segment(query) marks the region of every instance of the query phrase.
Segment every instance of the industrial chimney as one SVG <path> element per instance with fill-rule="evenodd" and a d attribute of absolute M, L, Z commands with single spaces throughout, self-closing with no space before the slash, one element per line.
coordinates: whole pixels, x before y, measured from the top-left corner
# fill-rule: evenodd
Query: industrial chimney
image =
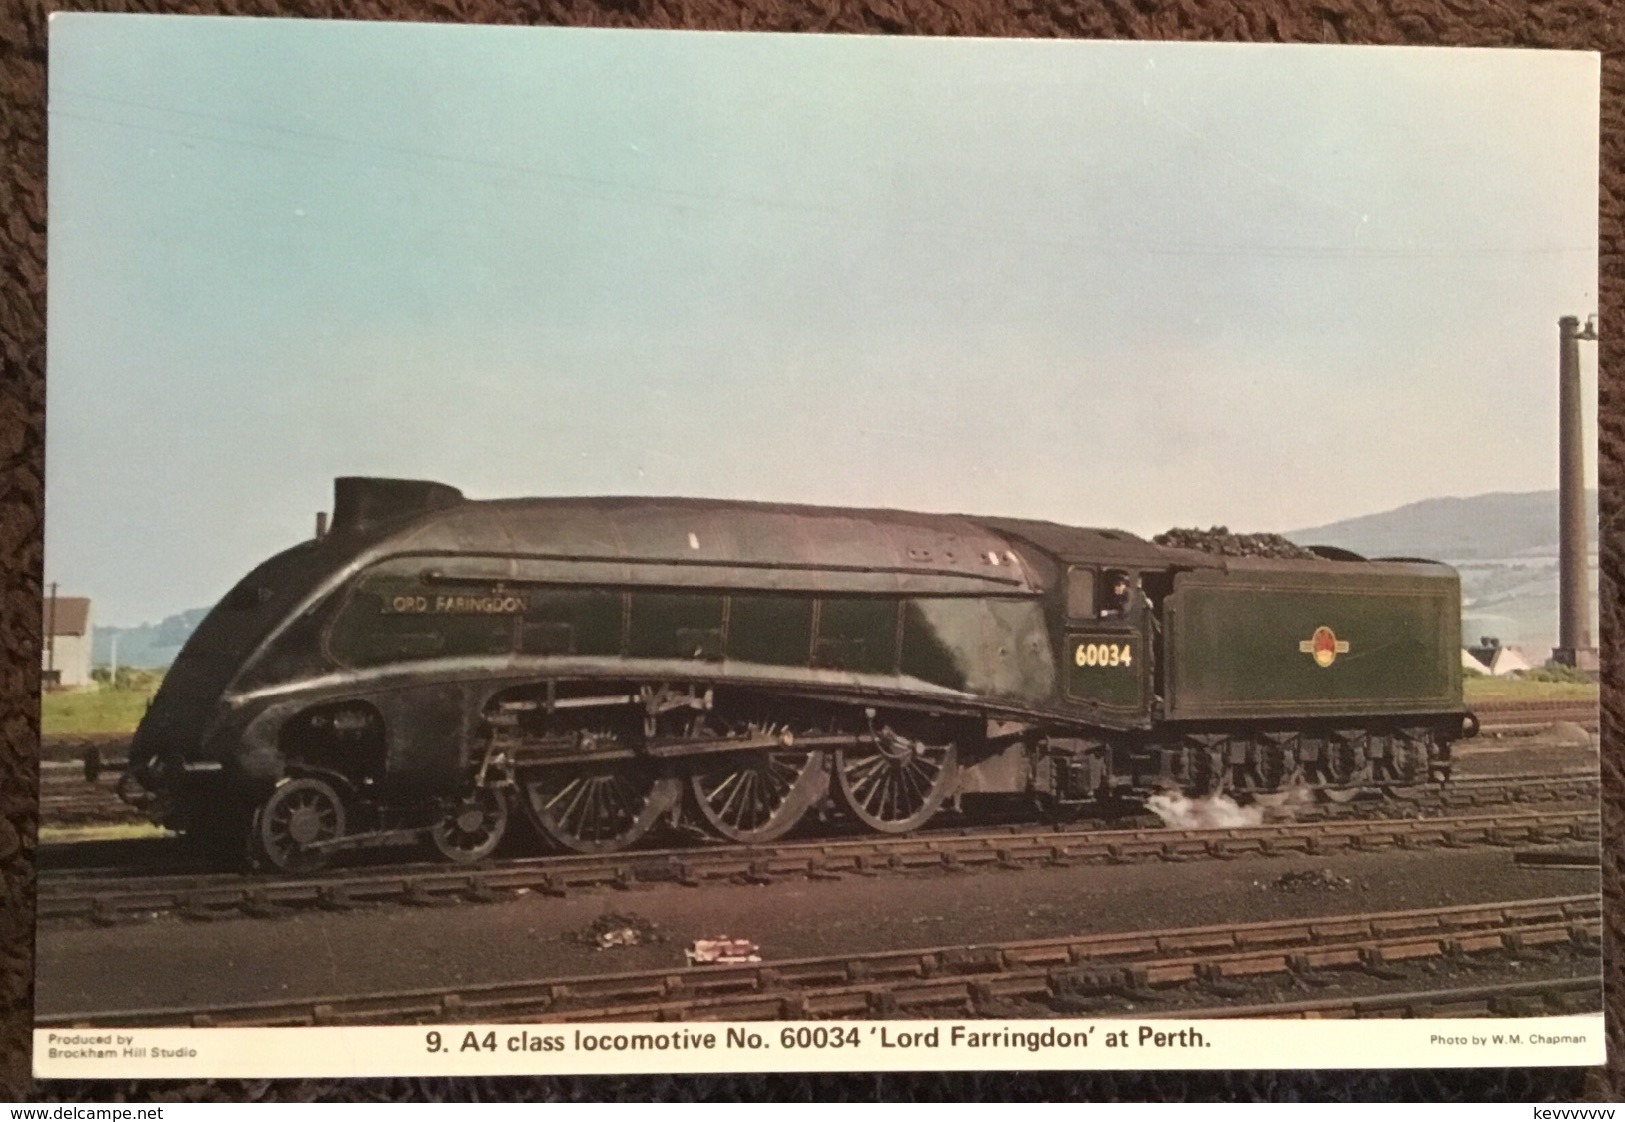
<path fill-rule="evenodd" d="M 1559 502 L 1560 506 L 1559 549 L 1560 590 L 1559 646 L 1552 651 L 1552 661 L 1592 673 L 1599 669 L 1598 651 L 1591 634 L 1588 555 L 1589 539 L 1586 505 L 1585 449 L 1579 353 L 1580 340 L 1597 340 L 1594 318 L 1581 330 L 1577 317 L 1570 316 L 1559 319 L 1559 431 L 1560 451 Z"/>

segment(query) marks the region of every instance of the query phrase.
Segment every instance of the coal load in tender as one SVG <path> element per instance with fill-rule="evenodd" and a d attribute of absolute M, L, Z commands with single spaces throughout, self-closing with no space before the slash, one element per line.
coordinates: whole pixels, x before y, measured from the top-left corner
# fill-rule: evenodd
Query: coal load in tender
<path fill-rule="evenodd" d="M 1312 551 L 1300 546 L 1277 534 L 1265 533 L 1244 534 L 1231 532 L 1226 526 L 1216 526 L 1206 530 L 1191 528 L 1174 528 L 1152 539 L 1159 546 L 1194 550 L 1229 556 L 1312 560 L 1317 557 Z"/>

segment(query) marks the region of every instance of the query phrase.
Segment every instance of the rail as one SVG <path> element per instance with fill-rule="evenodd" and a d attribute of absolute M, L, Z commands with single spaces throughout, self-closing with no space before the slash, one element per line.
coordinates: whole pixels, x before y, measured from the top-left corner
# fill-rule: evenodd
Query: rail
<path fill-rule="evenodd" d="M 1007 870 L 1042 865 L 1206 860 L 1401 848 L 1492 846 L 1517 847 L 1595 841 L 1600 835 L 1596 808 L 1583 807 L 1430 818 L 1293 822 L 1215 830 L 1029 828 L 781 843 L 763 847 L 718 847 L 520 859 L 472 870 L 442 864 L 345 869 L 299 878 L 222 874 L 143 876 L 94 870 L 46 876 L 38 883 L 37 914 L 41 924 L 80 920 L 104 925 L 167 914 L 200 920 L 236 915 L 267 920 L 299 908 L 337 910 L 369 905 L 496 901 L 522 890 L 548 895 L 653 882 L 692 886 L 729 882 L 765 883 L 784 878 L 824 879 L 933 871 Z"/>

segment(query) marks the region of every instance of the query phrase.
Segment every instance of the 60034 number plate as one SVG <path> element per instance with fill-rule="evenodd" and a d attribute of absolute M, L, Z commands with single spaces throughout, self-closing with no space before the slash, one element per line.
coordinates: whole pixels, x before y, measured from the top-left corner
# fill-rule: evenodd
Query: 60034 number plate
<path fill-rule="evenodd" d="M 1066 674 L 1068 698 L 1086 701 L 1113 708 L 1134 709 L 1143 706 L 1142 636 L 1118 632 L 1109 634 L 1068 635 Z"/>

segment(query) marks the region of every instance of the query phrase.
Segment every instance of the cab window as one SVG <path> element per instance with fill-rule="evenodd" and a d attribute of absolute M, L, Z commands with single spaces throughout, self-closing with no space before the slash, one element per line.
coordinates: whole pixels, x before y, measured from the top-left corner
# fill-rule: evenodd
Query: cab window
<path fill-rule="evenodd" d="M 1068 569 L 1066 599 L 1068 617 L 1072 619 L 1090 619 L 1096 615 L 1096 573 L 1091 567 L 1074 566 Z"/>
<path fill-rule="evenodd" d="M 1109 569 L 1102 573 L 1099 584 L 1098 617 L 1103 620 L 1123 620 L 1129 617 L 1134 601 L 1133 580 L 1125 570 Z"/>

